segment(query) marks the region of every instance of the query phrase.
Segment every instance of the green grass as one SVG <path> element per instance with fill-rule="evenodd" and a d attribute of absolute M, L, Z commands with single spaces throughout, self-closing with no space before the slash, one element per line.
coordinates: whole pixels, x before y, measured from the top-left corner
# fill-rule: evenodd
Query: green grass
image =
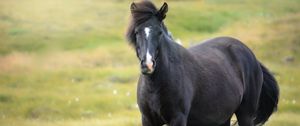
<path fill-rule="evenodd" d="M 124 37 L 130 13 L 129 8 L 131 1 L 121 0 L 82 1 L 78 0 L 49 0 L 45 1 L 35 0 L 24 1 L 10 0 L 11 1 L 0 1 L 0 126 L 80 126 L 84 125 L 94 126 L 133 126 L 140 125 L 140 115 L 136 103 L 136 83 L 138 79 L 139 71 L 138 61 L 133 50 L 125 41 Z M 279 83 L 281 93 L 278 112 L 274 114 L 266 125 L 275 126 L 291 126 L 300 125 L 299 116 L 300 118 L 300 77 L 300 15 L 299 0 L 284 1 L 280 0 L 248 0 L 244 1 L 234 0 L 179 1 L 168 1 L 170 7 L 166 21 L 167 26 L 174 36 L 182 40 L 185 47 L 198 43 L 202 40 L 217 36 L 232 36 L 241 40 L 253 50 L 259 60 L 263 63 L 274 73 Z M 162 5 L 161 1 L 156 0 L 156 5 Z"/>

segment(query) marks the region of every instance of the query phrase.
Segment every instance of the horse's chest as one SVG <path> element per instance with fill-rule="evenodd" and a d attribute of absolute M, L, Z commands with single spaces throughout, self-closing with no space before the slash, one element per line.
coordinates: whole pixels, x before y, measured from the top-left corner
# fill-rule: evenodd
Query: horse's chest
<path fill-rule="evenodd" d="M 142 95 L 145 96 L 141 99 L 143 99 L 143 103 L 141 107 L 142 107 L 148 111 L 147 113 L 151 113 L 155 115 L 160 115 L 161 117 L 163 112 L 164 113 L 163 105 L 164 105 L 166 101 L 163 100 L 164 96 L 163 97 L 160 93 L 156 92 L 147 92 L 146 95 Z"/>
<path fill-rule="evenodd" d="M 159 115 L 162 107 L 161 98 L 161 96 L 157 93 L 150 93 L 148 96 L 149 99 L 148 100 L 147 104 L 151 110 L 152 111 L 158 113 Z"/>

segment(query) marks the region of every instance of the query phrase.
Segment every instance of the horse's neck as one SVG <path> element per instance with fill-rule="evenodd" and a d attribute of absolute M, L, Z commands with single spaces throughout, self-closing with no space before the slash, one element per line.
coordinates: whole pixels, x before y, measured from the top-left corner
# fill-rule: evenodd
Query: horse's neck
<path fill-rule="evenodd" d="M 185 62 L 187 62 L 183 59 L 191 58 L 190 54 L 186 49 L 169 38 L 165 38 L 165 41 L 161 42 L 161 46 L 159 50 L 159 54 L 158 58 L 156 71 L 154 76 L 156 76 L 159 78 L 163 77 L 164 80 L 168 80 L 173 78 L 176 77 L 181 73 L 183 72 L 179 70 L 185 70 Z"/>
<path fill-rule="evenodd" d="M 184 84 L 182 81 L 189 79 L 193 79 L 192 75 L 194 70 L 196 66 L 194 65 L 195 61 L 193 57 L 189 52 L 188 50 L 183 47 L 172 40 L 170 39 L 167 40 L 160 43 L 163 43 L 160 47 L 157 60 L 157 65 L 153 74 L 149 76 L 143 76 L 142 80 L 146 83 L 145 88 L 151 92 L 160 91 L 162 87 L 163 88 L 173 87 L 173 85 L 177 85 Z"/>
<path fill-rule="evenodd" d="M 164 67 L 168 67 L 162 69 L 166 69 L 174 66 L 169 66 L 172 65 L 179 64 L 180 60 L 180 58 L 184 50 L 184 48 L 182 48 L 174 42 L 173 41 L 171 38 L 165 38 L 165 40 L 164 42 L 160 42 L 162 43 L 159 52 L 159 64 L 156 64 Z"/>

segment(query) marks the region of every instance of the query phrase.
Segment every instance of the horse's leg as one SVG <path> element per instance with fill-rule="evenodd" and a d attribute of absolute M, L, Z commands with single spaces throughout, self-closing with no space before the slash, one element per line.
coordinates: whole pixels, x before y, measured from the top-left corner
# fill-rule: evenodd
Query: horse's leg
<path fill-rule="evenodd" d="M 160 122 L 159 119 L 155 119 L 152 117 L 147 117 L 144 115 L 142 115 L 142 126 L 161 126 L 162 124 L 161 120 Z"/>
<path fill-rule="evenodd" d="M 187 126 L 187 116 L 183 114 L 178 114 L 170 121 L 170 125 L 168 126 Z"/>
<path fill-rule="evenodd" d="M 258 107 L 258 102 L 257 98 L 258 98 L 257 94 L 255 92 L 251 92 L 255 94 L 245 93 L 247 94 L 243 96 L 243 98 L 242 102 L 239 107 L 235 113 L 238 121 L 239 126 L 254 126 L 254 122 L 256 110 Z"/>
<path fill-rule="evenodd" d="M 142 116 L 142 126 L 152 126 L 153 125 L 151 121 L 147 118 L 144 116 Z"/>
<path fill-rule="evenodd" d="M 257 101 L 256 97 L 251 97 L 251 100 L 249 97 L 245 97 L 244 95 L 244 98 L 242 102 L 239 107 L 235 113 L 238 121 L 239 126 L 254 126 L 254 122 L 256 110 L 258 104 Z"/>
<path fill-rule="evenodd" d="M 238 122 L 239 126 L 254 126 L 253 118 L 248 116 L 238 116 L 240 117 L 236 117 L 238 118 Z"/>
<path fill-rule="evenodd" d="M 237 112 L 236 113 L 236 114 L 239 126 L 254 126 L 254 118 L 250 115 L 254 115 L 252 114 L 250 114 L 243 111 L 239 111 Z"/>
<path fill-rule="evenodd" d="M 231 118 L 223 124 L 219 126 L 230 126 L 230 124 Z"/>

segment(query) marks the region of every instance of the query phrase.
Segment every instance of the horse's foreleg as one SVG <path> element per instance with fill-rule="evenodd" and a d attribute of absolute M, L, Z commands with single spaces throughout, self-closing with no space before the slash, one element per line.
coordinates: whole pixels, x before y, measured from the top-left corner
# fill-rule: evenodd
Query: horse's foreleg
<path fill-rule="evenodd" d="M 177 114 L 170 122 L 169 126 L 187 126 L 187 115 L 181 114 Z"/>
<path fill-rule="evenodd" d="M 142 126 L 152 126 L 151 121 L 149 120 L 143 116 L 142 117 Z"/>
<path fill-rule="evenodd" d="M 230 126 L 231 119 L 229 119 L 229 120 L 224 123 L 225 124 L 219 125 L 222 126 Z"/>
<path fill-rule="evenodd" d="M 153 117 L 148 117 L 144 115 L 142 115 L 142 126 L 161 126 L 163 123 L 160 121 L 158 121 L 160 120 Z"/>

